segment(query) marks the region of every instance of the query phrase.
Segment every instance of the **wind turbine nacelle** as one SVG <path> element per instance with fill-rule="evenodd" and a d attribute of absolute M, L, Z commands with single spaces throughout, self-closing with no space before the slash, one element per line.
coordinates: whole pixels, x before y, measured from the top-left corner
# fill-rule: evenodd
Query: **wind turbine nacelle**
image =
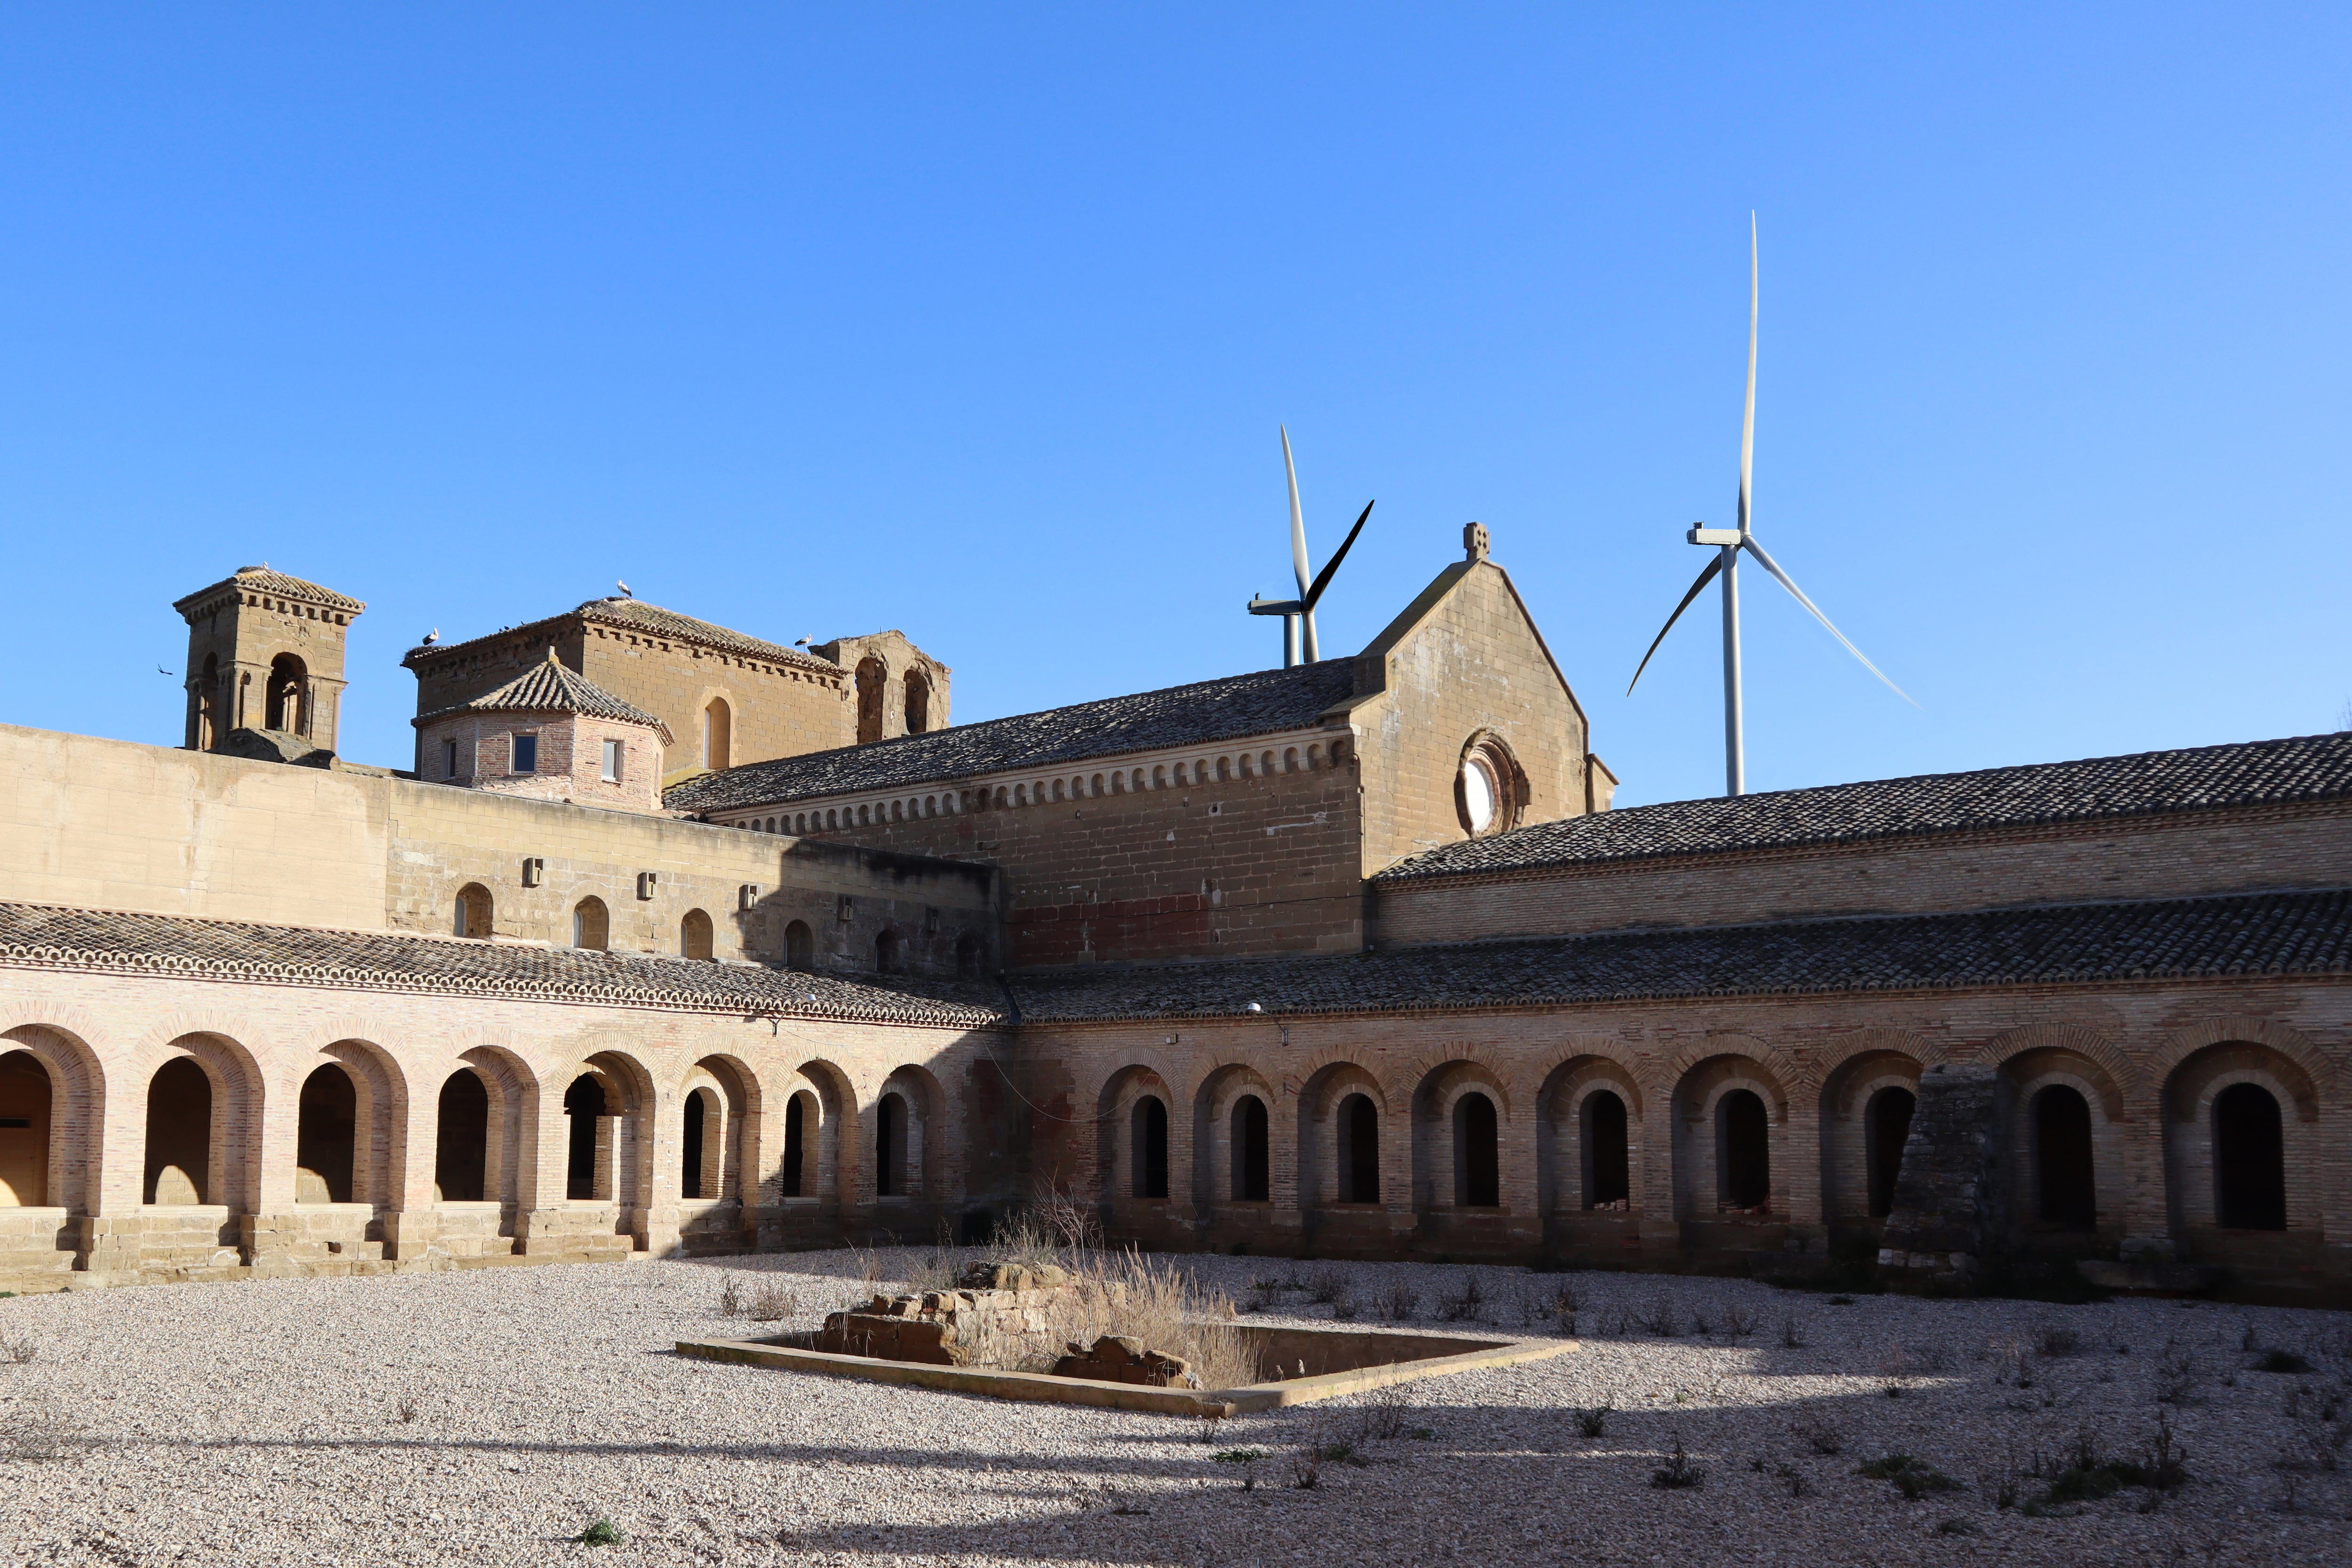
<path fill-rule="evenodd" d="M 1686 535 L 1688 542 L 1694 545 L 1712 547 L 1738 546 L 1743 542 L 1743 535 L 1736 528 L 1714 528 L 1695 525 Z"/>
<path fill-rule="evenodd" d="M 1277 615 L 1287 616 L 1304 613 L 1305 606 L 1301 601 L 1271 601 L 1261 599 L 1253 599 L 1246 606 L 1248 612 L 1255 615 Z"/>

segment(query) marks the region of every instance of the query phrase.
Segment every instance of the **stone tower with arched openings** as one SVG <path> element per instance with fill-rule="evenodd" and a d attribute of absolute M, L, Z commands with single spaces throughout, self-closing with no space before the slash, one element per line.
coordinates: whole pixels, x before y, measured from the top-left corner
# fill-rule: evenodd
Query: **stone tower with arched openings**
<path fill-rule="evenodd" d="M 184 746 L 192 750 L 224 751 L 237 730 L 263 730 L 300 737 L 322 751 L 336 749 L 347 632 L 365 604 L 314 583 L 273 571 L 267 565 L 241 568 L 232 576 L 174 602 L 190 629 L 185 686 L 187 696 Z"/>

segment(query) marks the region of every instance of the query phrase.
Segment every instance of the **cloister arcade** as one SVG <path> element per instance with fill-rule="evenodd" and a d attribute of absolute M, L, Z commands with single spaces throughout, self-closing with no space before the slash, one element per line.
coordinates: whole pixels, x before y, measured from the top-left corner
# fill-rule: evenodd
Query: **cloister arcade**
<path fill-rule="evenodd" d="M 98 1269 L 199 1277 L 207 1270 L 525 1255 L 598 1259 L 645 1250 L 735 1251 L 932 1234 L 939 1223 L 1029 1195 L 976 1173 L 1002 1137 L 983 1128 L 972 1097 L 987 1051 L 944 1077 L 941 1056 L 877 1061 L 868 1048 L 794 1061 L 599 1044 L 572 1058 L 534 1058 L 504 1043 L 423 1054 L 354 1035 L 259 1052 L 220 1026 L 159 1030 L 146 1044 L 100 1054 L 68 1029 L 28 1023 L 0 1035 L 0 1273 L 25 1268 L 28 1248 Z M 1034 1167 L 1100 1201 L 1109 1234 L 1150 1245 L 1365 1256 L 1570 1257 L 1643 1267 L 1731 1266 L 1742 1252 L 1876 1236 L 1902 1198 L 1902 1164 L 1937 1052 L 1896 1031 L 1865 1030 L 1840 1049 L 1796 1057 L 1725 1033 L 1682 1055 L 1644 1055 L 1601 1039 L 1538 1055 L 1462 1051 L 1410 1064 L 1330 1048 L 1297 1066 L 1095 1048 L 1098 1084 Z M 2287 1271 L 2315 1265 L 2326 1228 L 2324 1127 L 2333 1079 L 2326 1056 L 2286 1031 L 2221 1021 L 2131 1058 L 2093 1032 L 2037 1025 L 1985 1041 L 1959 1059 L 1996 1071 L 2004 1136 L 1995 1141 L 2017 1248 L 2055 1256 L 2105 1256 L 2155 1239 L 2182 1260 Z"/>

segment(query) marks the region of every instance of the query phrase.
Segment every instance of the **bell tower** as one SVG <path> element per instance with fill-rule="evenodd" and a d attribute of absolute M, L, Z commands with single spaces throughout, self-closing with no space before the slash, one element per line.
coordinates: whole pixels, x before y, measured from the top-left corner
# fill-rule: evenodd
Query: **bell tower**
<path fill-rule="evenodd" d="M 174 602 L 190 627 L 184 748 L 221 752 L 236 729 L 268 730 L 302 737 L 320 749 L 335 750 L 348 628 L 366 605 L 321 586 L 274 571 L 266 565 L 240 568 L 233 576 Z"/>

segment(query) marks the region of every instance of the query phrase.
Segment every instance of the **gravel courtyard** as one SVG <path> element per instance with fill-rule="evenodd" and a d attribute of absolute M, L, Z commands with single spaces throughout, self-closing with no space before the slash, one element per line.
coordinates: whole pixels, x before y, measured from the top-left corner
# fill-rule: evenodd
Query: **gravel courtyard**
<path fill-rule="evenodd" d="M 673 1341 L 773 1332 L 719 1309 L 729 1279 L 747 1301 L 769 1281 L 797 1295 L 799 1326 L 862 1291 L 863 1258 L 839 1253 L 104 1291 L 0 1300 L 0 1556 L 8 1563 L 2342 1563 L 2352 1559 L 2352 1321 L 2334 1314 L 2145 1301 L 2087 1306 L 1818 1297 L 1739 1281 L 1215 1258 L 1192 1260 L 1205 1281 L 1268 1307 L 1268 1321 L 1328 1322 L 1334 1288 L 1363 1315 L 1410 1291 L 1417 1327 L 1460 1333 L 1437 1313 L 1475 1274 L 1492 1322 L 1511 1335 L 1557 1333 L 1559 1291 L 1570 1291 L 1581 1352 L 1527 1366 L 1405 1385 L 1402 1399 L 1358 1398 L 1218 1423 L 994 1401 L 679 1359 Z M 2185 1482 L 2165 1492 L 2142 1485 L 2161 1415 L 2184 1454 Z M 1678 1437 L 1697 1485 L 1654 1485 Z M 602 1517 L 625 1538 L 602 1548 L 572 1540 Z M 1302 1488 L 1298 1456 L 1320 1448 L 1335 1456 Z M 1601 1436 L 1583 1436 L 1576 1412 L 1603 1405 Z"/>

